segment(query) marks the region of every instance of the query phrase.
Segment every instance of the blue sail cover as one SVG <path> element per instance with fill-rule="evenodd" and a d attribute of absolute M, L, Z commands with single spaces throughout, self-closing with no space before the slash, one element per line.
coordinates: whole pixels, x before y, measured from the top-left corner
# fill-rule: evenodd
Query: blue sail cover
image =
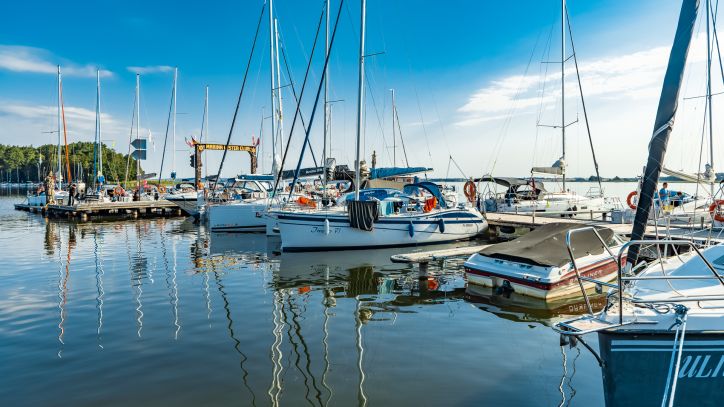
<path fill-rule="evenodd" d="M 406 194 L 410 194 L 414 192 L 416 188 L 421 188 L 426 190 L 436 198 L 440 206 L 446 207 L 446 202 L 442 194 L 438 185 L 432 182 L 426 181 L 417 183 L 405 185 L 403 190 Z"/>
<path fill-rule="evenodd" d="M 370 173 L 369 179 L 376 179 L 392 177 L 409 175 L 426 172 L 428 171 L 432 171 L 432 168 L 422 167 L 386 167 L 382 168 L 371 168 Z"/>

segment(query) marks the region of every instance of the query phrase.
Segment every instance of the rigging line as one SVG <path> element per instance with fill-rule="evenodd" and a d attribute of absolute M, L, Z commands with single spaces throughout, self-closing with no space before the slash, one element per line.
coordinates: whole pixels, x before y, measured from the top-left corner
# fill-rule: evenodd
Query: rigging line
<path fill-rule="evenodd" d="M 385 134 L 384 127 L 380 118 L 379 111 L 377 107 L 376 102 L 370 82 L 370 80 L 366 80 L 366 84 L 369 90 L 369 94 L 371 98 L 377 121 L 378 126 L 379 126 L 382 137 L 383 143 L 383 149 L 386 153 L 389 161 L 392 162 L 392 160 L 389 151 L 389 147 L 386 140 Z M 366 78 L 371 79 L 369 73 Z"/>
<path fill-rule="evenodd" d="M 61 112 L 63 128 L 63 134 L 65 146 L 66 170 L 68 178 L 67 182 L 68 184 L 72 183 L 72 179 L 70 167 L 69 155 L 69 151 L 67 139 L 67 131 L 66 120 L 64 110 L 64 101 L 62 89 L 62 81 L 60 85 L 61 103 Z"/>
<path fill-rule="evenodd" d="M 497 164 L 498 157 L 502 148 L 504 141 L 504 137 L 508 131 L 514 115 L 518 108 L 518 101 L 523 89 L 523 81 L 528 75 L 532 61 L 538 46 L 542 32 L 539 32 L 527 63 L 524 73 L 519 82 L 511 105 L 506 114 L 506 118 L 501 128 L 501 130 L 493 150 L 493 162 L 489 172 L 487 173 L 492 174 Z"/>
<path fill-rule="evenodd" d="M 303 98 L 311 69 L 313 59 L 326 10 L 326 0 L 323 5 L 318 24 L 304 76 L 299 96 L 299 101 L 296 106 L 292 124 L 289 130 L 289 134 L 282 158 L 279 170 L 275 177 L 274 187 L 272 190 L 272 198 L 274 198 L 281 179 L 285 161 L 289 151 L 291 140 L 297 120 L 301 113 L 301 101 Z M 300 155 L 303 156 L 308 139 L 309 132 L 305 131 L 306 136 L 305 141 L 302 145 L 302 151 Z M 325 61 L 325 70 L 329 57 L 328 52 Z M 313 118 L 309 124 L 308 130 L 312 128 Z M 291 185 L 290 191 L 293 191 L 295 185 Z M 312 114 L 312 119 L 316 106 L 316 101 Z M 272 203 L 270 199 L 269 207 Z M 335 31 L 337 26 L 335 24 Z"/>
<path fill-rule="evenodd" d="M 549 64 L 541 64 L 542 76 L 542 80 L 540 83 L 538 91 L 540 95 L 536 120 L 536 124 L 535 137 L 532 154 L 531 166 L 535 165 L 537 148 L 538 137 L 540 136 L 540 127 L 537 125 L 541 122 L 543 111 L 544 96 L 546 87 Z M 550 60 L 550 54 L 552 46 L 552 35 L 554 27 L 552 23 L 547 41 L 543 48 L 541 59 L 545 56 L 545 60 Z M 541 75 L 539 70 L 539 76 Z"/>
<path fill-rule="evenodd" d="M 161 184 L 162 175 L 167 147 L 167 142 L 169 131 L 172 114 L 173 103 L 175 95 L 176 83 L 174 77 L 174 83 L 172 87 L 171 100 L 169 106 L 169 111 L 166 125 L 164 142 L 162 158 L 159 173 L 158 183 Z M 202 125 L 202 133 L 203 131 L 203 123 Z M 175 154 L 175 151 L 172 153 Z"/>
<path fill-rule="evenodd" d="M 134 93 L 134 103 L 133 107 L 132 116 L 131 126 L 129 134 L 129 140 L 127 156 L 127 160 L 124 179 L 124 187 L 127 187 L 128 175 L 130 163 L 131 153 L 131 147 L 133 131 L 133 123 L 135 118 L 136 106 L 136 98 Z"/>
<path fill-rule="evenodd" d="M 420 117 L 421 123 L 423 130 L 423 132 L 425 139 L 426 142 L 431 168 L 433 163 L 432 158 L 430 146 L 429 142 L 426 128 L 423 116 L 419 97 L 416 86 L 413 85 L 414 93 L 415 93 L 418 110 Z"/>
<path fill-rule="evenodd" d="M 401 142 L 406 165 L 408 167 L 410 167 L 406 151 L 406 149 L 403 136 L 402 137 L 402 132 L 399 118 L 398 114 L 398 110 L 394 106 L 393 109 L 395 115 L 398 132 Z"/>
<path fill-rule="evenodd" d="M 288 63 L 286 55 L 285 48 L 282 35 L 282 40 L 280 48 L 283 61 L 284 61 L 285 69 L 287 72 L 287 78 L 289 81 L 289 85 L 292 91 L 292 94 L 297 105 L 300 103 L 296 90 L 290 69 Z M 318 166 L 318 163 L 310 142 L 311 141 L 307 140 L 307 146 L 309 147 L 313 160 L 315 167 Z M 302 125 L 303 131 L 307 132 L 307 127 L 302 113 L 300 117 Z"/>
<path fill-rule="evenodd" d="M 450 159 L 451 161 L 455 166 L 464 178 L 468 179 L 468 178 L 464 172 L 452 156 L 451 154 Z"/>
<path fill-rule="evenodd" d="M 211 191 L 214 191 L 220 177 L 222 170 L 235 125 L 246 83 L 252 59 L 256 46 L 262 20 L 266 7 L 266 2 L 265 0 L 262 6 L 257 25 L 254 38 L 250 52 L 242 84 L 233 116 L 226 143 L 226 147 L 223 152 L 217 175 L 213 182 Z"/>
<path fill-rule="evenodd" d="M 323 73 L 320 80 L 310 118 L 309 127 L 305 135 L 305 141 L 302 145 L 302 148 L 290 190 L 289 199 L 291 199 L 291 195 L 294 191 L 294 187 L 299 177 L 299 173 L 306 149 L 304 147 L 308 140 L 315 116 L 319 100 L 324 84 L 325 75 L 336 35 L 339 21 L 344 3 L 344 0 L 340 1 L 340 8 L 337 15 L 329 45 L 329 50 L 326 54 L 323 68 Z M 325 12 L 323 6 L 323 10 L 320 16 L 320 20 L 315 37 L 315 40 L 310 57 L 300 95 L 300 101 L 306 88 L 307 75 L 311 67 L 312 57 L 316 48 L 317 41 Z M 284 159 L 283 158 L 279 174 L 276 181 L 274 190 L 275 192 L 281 176 L 281 172 L 283 168 Z M 300 107 L 298 104 L 292 126 L 292 131 L 296 121 L 296 119 L 300 111 Z M 289 142 L 285 149 L 284 158 L 287 155 L 289 148 Z M 290 139 L 292 134 L 290 130 Z"/>
<path fill-rule="evenodd" d="M 585 101 L 583 94 L 582 85 L 580 76 L 575 48 L 573 41 L 572 30 L 568 10 L 566 7 L 566 21 L 568 28 L 571 49 L 573 56 L 579 90 L 585 123 L 590 145 L 595 170 L 600 191 L 603 192 L 598 162 L 597 161 L 593 142 L 589 123 Z M 565 123 L 563 123 L 564 127 Z"/>
<path fill-rule="evenodd" d="M 721 75 L 724 83 L 724 64 L 722 64 L 722 57 L 718 39 L 718 36 L 716 27 L 716 23 L 717 19 L 716 16 L 716 12 L 718 12 L 718 4 L 719 2 L 717 0 L 716 5 L 716 10 L 717 10 L 714 14 L 712 18 L 712 22 L 713 28 L 714 38 L 716 46 L 719 63 Z"/>

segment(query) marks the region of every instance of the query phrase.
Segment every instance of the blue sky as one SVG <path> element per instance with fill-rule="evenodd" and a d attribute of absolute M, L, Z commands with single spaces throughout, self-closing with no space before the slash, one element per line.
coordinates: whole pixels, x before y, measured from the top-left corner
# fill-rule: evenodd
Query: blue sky
<path fill-rule="evenodd" d="M 158 171 L 172 80 L 171 66 L 179 67 L 177 154 L 176 169 L 182 177 L 192 175 L 183 138 L 199 134 L 205 84 L 210 86 L 210 139 L 225 141 L 262 1 L 208 2 L 128 1 L 78 2 L 7 2 L 0 18 L 0 143 L 38 145 L 53 141 L 55 122 L 55 64 L 62 65 L 70 140 L 92 140 L 96 66 L 107 72 L 102 79 L 105 139 L 121 151 L 127 150 L 135 79 L 132 67 L 143 67 L 141 125 L 153 133 L 157 148 L 145 165 L 147 171 Z M 506 2 L 494 1 L 396 1 L 368 0 L 367 53 L 385 52 L 368 60 L 365 153 L 377 150 L 380 165 L 391 165 L 389 88 L 396 88 L 397 103 L 410 164 L 434 166 L 438 175 L 446 175 L 451 154 L 469 177 L 492 171 L 500 175 L 526 175 L 532 165 L 549 165 L 559 157 L 560 134 L 536 126 L 536 121 L 555 124 L 560 116 L 559 67 L 550 65 L 545 86 L 551 94 L 541 96 L 543 49 L 553 28 L 551 59 L 559 59 L 560 1 L 548 0 Z M 592 127 L 604 175 L 635 175 L 644 163 L 660 85 L 681 2 L 672 0 L 603 1 L 573 0 L 569 4 L 584 89 Z M 331 99 L 344 99 L 333 107 L 333 153 L 340 162 L 352 164 L 355 133 L 359 0 L 346 0 L 330 63 Z M 300 86 L 323 1 L 274 0 L 275 9 L 296 86 Z M 268 27 L 265 18 L 232 143 L 246 143 L 259 132 L 263 106 L 269 115 Z M 699 101 L 682 106 L 680 136 L 672 141 L 671 166 L 693 170 L 698 158 Z M 591 175 L 593 171 L 582 122 L 569 128 L 569 166 L 571 175 Z M 313 62 L 313 75 L 301 108 L 308 118 L 323 62 L 319 52 Z M 567 83 L 566 114 L 573 120 L 582 115 L 572 79 Z M 688 96 L 703 93 L 702 72 L 692 69 L 684 93 Z M 248 170 L 248 157 L 232 155 L 228 173 Z M 289 90 L 284 92 L 285 129 L 289 130 L 294 107 Z M 311 134 L 318 155 L 321 150 L 321 115 Z M 297 158 L 302 132 L 294 134 L 291 153 Z M 270 168 L 270 142 L 265 138 L 264 168 Z M 218 157 L 210 155 L 210 168 L 218 167 Z M 332 13 L 337 11 L 340 0 L 332 0 Z M 534 49 L 531 68 L 524 71 Z"/>

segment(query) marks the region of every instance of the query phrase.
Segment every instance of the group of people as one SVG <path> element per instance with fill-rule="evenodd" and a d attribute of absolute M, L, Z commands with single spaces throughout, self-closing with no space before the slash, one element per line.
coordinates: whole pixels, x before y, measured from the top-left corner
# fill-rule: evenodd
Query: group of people
<path fill-rule="evenodd" d="M 658 199 L 662 206 L 665 207 L 671 205 L 674 207 L 678 207 L 682 205 L 684 201 L 684 194 L 680 191 L 670 191 L 668 188 L 668 183 L 663 181 L 662 188 L 658 192 Z"/>

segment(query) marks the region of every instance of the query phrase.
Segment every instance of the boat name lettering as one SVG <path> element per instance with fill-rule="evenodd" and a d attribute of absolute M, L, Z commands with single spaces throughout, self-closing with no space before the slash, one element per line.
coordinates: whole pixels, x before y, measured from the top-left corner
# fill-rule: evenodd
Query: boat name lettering
<path fill-rule="evenodd" d="M 682 361 L 681 368 L 679 374 L 679 379 L 690 378 L 698 379 L 703 378 L 709 378 L 724 377 L 724 355 L 719 355 L 718 362 L 715 364 L 710 362 L 712 355 L 708 354 L 704 355 L 698 355 L 694 356 L 690 355 L 684 357 Z"/>

